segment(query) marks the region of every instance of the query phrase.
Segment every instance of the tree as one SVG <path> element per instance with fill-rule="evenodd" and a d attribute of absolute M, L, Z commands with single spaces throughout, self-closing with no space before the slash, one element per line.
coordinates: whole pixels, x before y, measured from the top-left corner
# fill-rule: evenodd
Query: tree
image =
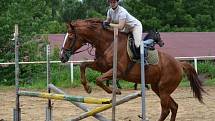
<path fill-rule="evenodd" d="M 17 0 L 2 0 L 1 3 L 0 8 L 1 12 L 0 21 L 0 35 L 1 33 L 0 40 L 1 41 L 0 48 L 0 57 L 2 62 L 14 62 L 14 41 L 10 40 L 13 38 L 14 29 L 14 25 L 17 24 L 19 25 L 19 40 L 21 44 L 19 45 L 22 45 L 27 42 L 31 40 L 32 36 L 33 36 L 37 33 L 41 33 L 41 29 L 42 30 L 47 27 L 43 25 L 47 25 L 46 23 L 50 21 L 51 15 L 50 9 L 47 5 L 46 1 L 40 0 L 33 0 L 29 1 L 23 0 L 15 1 Z M 1 76 L 0 77 L 0 84 L 2 81 L 10 85 L 13 80 L 14 76 L 10 76 L 15 74 L 11 73 L 14 72 L 14 66 L 9 66 L 8 68 L 0 69 Z M 20 58 L 22 58 L 23 54 L 22 50 L 21 52 L 20 50 Z M 22 46 L 20 46 L 21 50 Z M 10 80 L 9 82 L 7 81 Z"/>
<path fill-rule="evenodd" d="M 61 16 L 63 20 L 63 22 L 67 22 L 72 20 L 81 19 L 85 18 L 86 17 L 86 13 L 85 8 L 86 7 L 83 3 L 78 0 L 65 0 L 63 3 L 63 9 L 61 15 Z"/>

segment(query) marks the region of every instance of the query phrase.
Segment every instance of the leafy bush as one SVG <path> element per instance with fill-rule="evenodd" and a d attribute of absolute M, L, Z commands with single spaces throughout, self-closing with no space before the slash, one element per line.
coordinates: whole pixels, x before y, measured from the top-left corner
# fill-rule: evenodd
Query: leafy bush
<path fill-rule="evenodd" d="M 215 78 L 215 63 L 211 61 L 204 61 L 200 63 L 198 63 L 198 67 L 199 73 L 204 73 L 208 75 L 209 77 L 214 78 Z"/>

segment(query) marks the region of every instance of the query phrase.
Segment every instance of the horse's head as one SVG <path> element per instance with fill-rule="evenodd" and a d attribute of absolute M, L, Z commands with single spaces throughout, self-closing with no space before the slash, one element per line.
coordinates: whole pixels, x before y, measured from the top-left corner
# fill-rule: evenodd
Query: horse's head
<path fill-rule="evenodd" d="M 94 47 L 99 47 L 99 52 L 103 53 L 104 50 L 108 47 L 109 43 L 112 43 L 112 41 L 111 37 L 113 36 L 108 36 L 112 33 L 109 31 L 107 31 L 102 28 L 102 21 L 103 20 L 91 18 L 93 19 L 79 20 L 75 21 L 77 22 L 67 24 L 67 33 L 64 39 L 63 45 L 61 51 L 60 59 L 63 63 L 68 61 L 71 55 L 77 53 L 79 53 L 75 51 L 77 50 L 87 43 L 88 43 Z M 111 40 L 111 41 L 107 41 L 107 40 Z M 99 44 L 102 43 L 104 44 Z M 106 34 L 107 36 L 105 36 Z M 107 34 L 108 33 L 110 34 Z"/>
<path fill-rule="evenodd" d="M 71 55 L 75 53 L 75 51 L 82 47 L 84 43 L 84 40 L 79 36 L 77 36 L 77 33 L 75 27 L 72 23 L 68 23 L 67 26 L 67 32 L 64 38 L 64 40 L 61 51 L 60 56 L 61 63 L 62 62 L 64 63 L 68 61 Z"/>
<path fill-rule="evenodd" d="M 164 43 L 162 39 L 161 38 L 160 33 L 156 30 L 150 30 L 149 32 L 144 39 L 145 40 L 149 39 L 153 39 L 155 42 L 157 44 L 161 47 L 165 46 L 164 45 Z"/>

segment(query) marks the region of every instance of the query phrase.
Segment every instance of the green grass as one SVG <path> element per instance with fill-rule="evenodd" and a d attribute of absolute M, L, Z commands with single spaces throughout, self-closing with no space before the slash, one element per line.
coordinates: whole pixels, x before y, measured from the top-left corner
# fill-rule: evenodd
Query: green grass
<path fill-rule="evenodd" d="M 189 87 L 190 86 L 190 82 L 185 78 L 183 78 L 179 86 L 182 87 Z"/>
<path fill-rule="evenodd" d="M 204 82 L 204 85 L 209 86 L 215 86 L 215 78 L 211 79 L 210 79 Z"/>
<path fill-rule="evenodd" d="M 208 79 L 203 81 L 203 85 L 206 86 L 215 86 L 215 78 L 211 79 Z M 188 81 L 187 78 L 183 78 L 183 79 L 180 84 L 180 87 L 189 87 L 190 85 L 189 79 Z"/>
<path fill-rule="evenodd" d="M 199 73 L 203 73 L 206 74 L 212 78 L 215 78 L 215 65 L 214 61 L 205 61 L 198 63 L 198 71 Z"/>
<path fill-rule="evenodd" d="M 215 63 L 212 61 L 202 61 L 198 63 L 198 73 L 202 75 L 202 74 L 206 76 L 205 79 L 207 79 L 203 81 L 203 85 L 208 86 L 215 86 Z M 190 86 L 190 82 L 186 79 L 188 78 L 183 78 L 182 82 L 180 84 L 181 87 L 186 87 Z"/>
<path fill-rule="evenodd" d="M 14 90 L 16 88 L 13 86 L 6 86 L 0 85 L 0 91 L 1 91 Z"/>

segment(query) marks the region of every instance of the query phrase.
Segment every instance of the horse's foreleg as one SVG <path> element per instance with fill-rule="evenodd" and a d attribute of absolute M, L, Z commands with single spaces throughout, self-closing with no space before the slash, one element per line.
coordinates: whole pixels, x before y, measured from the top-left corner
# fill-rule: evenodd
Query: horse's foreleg
<path fill-rule="evenodd" d="M 117 87 L 120 89 L 122 89 L 122 88 L 118 80 L 116 82 Z M 106 86 L 108 86 L 109 88 L 110 84 L 113 84 L 109 81 L 111 80 L 107 80 L 106 82 Z"/>
<path fill-rule="evenodd" d="M 108 93 L 112 93 L 112 88 L 109 87 L 102 83 L 105 81 L 112 79 L 113 71 L 113 69 L 110 69 L 110 70 L 106 72 L 102 75 L 96 79 L 96 84 L 106 91 Z M 121 94 L 120 90 L 118 89 L 116 89 L 116 94 Z"/>
<path fill-rule="evenodd" d="M 92 90 L 90 86 L 89 87 L 89 83 L 87 79 L 86 80 L 85 70 L 86 72 L 86 67 L 94 63 L 90 62 L 84 62 L 86 63 L 81 63 L 80 66 L 81 78 L 81 82 L 84 87 L 84 89 L 85 89 L 87 93 L 91 93 Z"/>
<path fill-rule="evenodd" d="M 138 90 L 137 89 L 138 84 L 136 82 L 134 85 L 134 90 Z"/>

